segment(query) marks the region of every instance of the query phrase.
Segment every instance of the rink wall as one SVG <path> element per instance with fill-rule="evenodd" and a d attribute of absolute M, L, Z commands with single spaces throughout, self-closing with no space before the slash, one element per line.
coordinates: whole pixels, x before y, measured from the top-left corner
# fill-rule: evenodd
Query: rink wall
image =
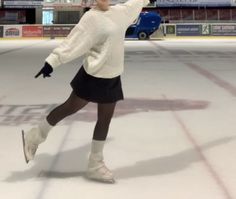
<path fill-rule="evenodd" d="M 167 24 L 161 25 L 160 29 L 164 36 L 236 36 L 236 23 L 211 23 L 213 24 L 207 23 L 194 23 L 190 24 L 186 23 L 181 23 L 183 24 Z"/>
<path fill-rule="evenodd" d="M 169 37 L 188 36 L 236 36 L 236 23 L 192 23 L 193 24 L 187 23 L 179 23 L 177 24 L 161 24 L 160 28 L 156 32 L 151 35 L 151 38 Z M 66 37 L 70 32 L 75 25 L 76 24 L 69 24 L 63 25 L 47 25 L 46 26 L 42 25 L 0 25 L 0 38 L 32 38 L 53 37 L 51 38 L 58 37 Z"/>

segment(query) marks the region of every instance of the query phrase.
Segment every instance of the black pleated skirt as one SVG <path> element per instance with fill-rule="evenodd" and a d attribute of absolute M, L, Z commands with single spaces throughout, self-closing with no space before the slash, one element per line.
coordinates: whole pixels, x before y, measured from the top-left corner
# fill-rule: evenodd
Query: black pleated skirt
<path fill-rule="evenodd" d="M 87 73 L 82 65 L 81 67 L 70 83 L 70 84 L 76 95 L 85 100 L 97 103 L 112 103 L 124 99 L 122 87 L 121 80 L 120 76 L 119 76 L 112 78 L 99 78 L 91 75 Z"/>

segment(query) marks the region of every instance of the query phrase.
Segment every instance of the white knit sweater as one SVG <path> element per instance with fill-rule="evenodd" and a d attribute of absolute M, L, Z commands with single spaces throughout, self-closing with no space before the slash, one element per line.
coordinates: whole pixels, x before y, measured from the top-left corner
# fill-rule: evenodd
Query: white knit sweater
<path fill-rule="evenodd" d="M 127 2 L 108 7 L 110 10 L 104 11 L 92 8 L 83 15 L 79 22 L 71 31 L 65 39 L 61 42 L 59 46 L 55 48 L 45 61 L 49 63 L 54 69 L 60 65 L 68 62 L 83 55 L 84 55 L 83 64 L 86 72 L 92 76 L 104 78 L 112 78 L 122 74 L 124 67 L 124 43 L 125 33 L 127 29 L 139 15 L 143 7 L 149 4 L 149 0 L 128 0 Z"/>

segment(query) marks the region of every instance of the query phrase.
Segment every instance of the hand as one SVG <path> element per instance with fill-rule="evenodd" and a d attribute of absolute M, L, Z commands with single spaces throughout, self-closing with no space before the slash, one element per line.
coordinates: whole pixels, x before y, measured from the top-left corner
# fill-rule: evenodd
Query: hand
<path fill-rule="evenodd" d="M 44 67 L 39 71 L 37 75 L 35 75 L 35 79 L 36 78 L 42 74 L 43 74 L 44 79 L 46 77 L 51 77 L 50 73 L 54 72 L 53 71 L 53 69 L 51 65 L 46 62 L 45 61 Z"/>

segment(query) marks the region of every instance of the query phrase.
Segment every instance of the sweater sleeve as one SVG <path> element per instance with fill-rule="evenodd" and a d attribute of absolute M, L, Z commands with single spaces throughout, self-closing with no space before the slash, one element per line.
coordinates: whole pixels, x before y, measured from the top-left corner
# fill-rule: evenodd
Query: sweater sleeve
<path fill-rule="evenodd" d="M 127 20 L 128 26 L 132 24 L 133 22 L 139 15 L 142 10 L 143 7 L 147 6 L 150 2 L 150 0 L 129 0 L 124 3 L 115 5 L 115 7 L 125 14 L 127 18 Z"/>
<path fill-rule="evenodd" d="M 45 60 L 47 62 L 54 68 L 55 68 L 62 64 L 69 62 L 83 55 L 96 43 L 98 38 L 96 36 L 96 28 L 95 19 L 90 15 L 86 12 L 82 17 L 80 20 L 67 36 L 51 53 Z"/>

